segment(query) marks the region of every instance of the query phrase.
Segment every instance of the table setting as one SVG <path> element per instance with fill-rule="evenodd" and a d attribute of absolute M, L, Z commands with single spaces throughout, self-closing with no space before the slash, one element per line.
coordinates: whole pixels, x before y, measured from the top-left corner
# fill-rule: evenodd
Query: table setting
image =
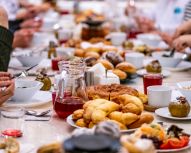
<path fill-rule="evenodd" d="M 191 101 L 191 61 L 189 52 L 179 52 L 174 48 L 167 44 L 159 34 L 155 33 L 140 32 L 139 29 L 129 29 L 133 24 L 128 22 L 123 22 L 125 16 L 120 16 L 119 11 L 114 18 L 108 17 L 103 12 L 99 13 L 91 9 L 86 9 L 77 13 L 66 8 L 60 1 L 56 10 L 50 10 L 45 13 L 42 13 L 35 19 L 42 20 L 42 25 L 39 31 L 34 32 L 30 45 L 26 48 L 15 48 L 12 52 L 8 70 L 11 74 L 11 80 L 14 80 L 15 84 L 13 96 L 0 106 L 0 153 L 77 153 L 88 152 L 105 153 L 163 153 L 167 152 L 182 153 L 187 153 L 191 152 L 191 142 L 190 138 L 191 130 L 190 126 L 191 122 L 191 113 L 190 109 Z M 2 91 L 7 89 L 0 88 Z"/>

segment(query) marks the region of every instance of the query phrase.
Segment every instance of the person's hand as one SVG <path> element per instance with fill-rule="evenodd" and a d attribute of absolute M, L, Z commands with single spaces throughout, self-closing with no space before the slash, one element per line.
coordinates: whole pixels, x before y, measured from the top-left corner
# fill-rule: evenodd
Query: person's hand
<path fill-rule="evenodd" d="M 1 105 L 5 102 L 11 97 L 12 97 L 14 93 L 15 83 L 14 85 L 14 80 L 11 80 L 11 74 L 6 72 L 0 72 L 0 105 Z"/>
<path fill-rule="evenodd" d="M 36 13 L 31 11 L 28 9 L 24 9 L 22 10 L 21 10 L 17 13 L 16 18 L 17 19 L 29 19 L 35 17 L 37 14 Z"/>
<path fill-rule="evenodd" d="M 145 17 L 141 17 L 137 16 L 136 18 L 135 16 L 135 20 L 137 24 L 140 31 L 145 32 L 143 33 L 150 32 L 156 30 L 155 25 L 153 21 Z"/>
<path fill-rule="evenodd" d="M 175 39 L 182 35 L 187 34 L 191 34 L 191 20 L 186 22 L 185 22 L 177 28 L 174 34 L 173 38 Z"/>
<path fill-rule="evenodd" d="M 2 26 L 6 28 L 8 28 L 8 16 L 4 8 L 0 6 L 0 26 Z"/>
<path fill-rule="evenodd" d="M 24 48 L 29 47 L 29 46 L 31 42 L 33 37 L 33 33 L 36 32 L 32 29 L 22 29 L 20 30 L 19 30 L 14 33 L 13 48 L 19 47 Z"/>
<path fill-rule="evenodd" d="M 179 37 L 173 41 L 173 47 L 178 51 L 184 51 L 185 48 L 190 47 L 191 47 L 191 35 L 184 35 Z"/>
<path fill-rule="evenodd" d="M 38 19 L 27 19 L 29 20 L 25 20 L 25 21 L 21 23 L 20 27 L 23 28 L 28 28 L 37 29 L 38 30 L 42 25 L 42 20 Z"/>

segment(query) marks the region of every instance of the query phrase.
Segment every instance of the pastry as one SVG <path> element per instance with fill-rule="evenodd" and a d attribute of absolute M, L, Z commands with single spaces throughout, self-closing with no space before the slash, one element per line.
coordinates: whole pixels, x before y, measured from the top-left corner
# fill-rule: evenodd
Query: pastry
<path fill-rule="evenodd" d="M 148 73 L 161 73 L 162 69 L 162 68 L 158 60 L 155 60 L 153 61 L 146 66 L 146 69 Z"/>
<path fill-rule="evenodd" d="M 122 112 L 127 113 L 133 113 L 139 115 L 142 113 L 144 108 L 143 105 L 142 101 L 138 98 L 134 96 L 126 94 L 122 95 L 121 95 L 117 97 L 114 99 L 112 100 L 121 105 L 122 105 Z"/>
<path fill-rule="evenodd" d="M 115 68 L 114 67 L 113 64 L 106 60 L 101 59 L 103 60 L 98 60 L 97 63 L 101 63 L 107 70 L 111 70 Z"/>
<path fill-rule="evenodd" d="M 84 56 L 85 57 L 93 57 L 97 59 L 99 59 L 100 56 L 99 53 L 91 51 L 87 52 L 86 52 Z"/>
<path fill-rule="evenodd" d="M 136 73 L 136 67 L 133 65 L 127 62 L 123 62 L 118 64 L 117 63 L 116 68 L 121 70 L 127 73 L 133 74 Z"/>
<path fill-rule="evenodd" d="M 79 119 L 74 123 L 78 126 L 81 127 L 87 127 L 87 124 L 85 123 L 83 118 Z"/>
<path fill-rule="evenodd" d="M 120 80 L 125 80 L 127 78 L 127 74 L 125 72 L 118 69 L 116 69 L 112 70 L 113 73 L 118 76 Z"/>
<path fill-rule="evenodd" d="M 128 128 L 133 129 L 141 127 L 141 125 L 143 125 L 145 123 L 150 124 L 154 119 L 153 115 L 150 113 L 142 113 L 139 119 L 135 122 L 128 126 Z"/>
<path fill-rule="evenodd" d="M 122 124 L 122 123 L 115 120 L 108 120 L 112 122 L 113 122 L 119 126 L 120 130 L 126 130 L 129 129 L 125 126 L 127 125 Z"/>
<path fill-rule="evenodd" d="M 5 150 L 5 153 L 19 153 L 20 151 L 20 147 L 19 143 L 16 139 L 9 137 L 10 138 L 6 138 L 4 141 L 4 148 L 1 148 Z"/>
<path fill-rule="evenodd" d="M 85 60 L 86 66 L 90 67 L 96 64 L 97 60 L 95 57 L 89 57 L 85 58 Z"/>
<path fill-rule="evenodd" d="M 104 58 L 110 62 L 115 66 L 120 63 L 124 61 L 124 60 L 119 54 L 114 51 L 108 51 L 110 52 L 106 52 L 103 56 L 103 58 Z"/>
<path fill-rule="evenodd" d="M 64 153 L 61 148 L 62 148 L 60 143 L 56 142 L 54 143 L 50 143 L 52 144 L 45 145 L 41 147 L 37 150 L 37 153 Z"/>
<path fill-rule="evenodd" d="M 82 118 L 83 116 L 84 110 L 83 109 L 79 109 L 79 110 L 74 111 L 72 115 L 73 120 L 77 120 Z"/>
<path fill-rule="evenodd" d="M 94 124 L 96 124 L 100 122 L 105 120 L 107 115 L 108 114 L 104 111 L 100 109 L 95 109 L 97 110 L 94 110 L 91 116 L 91 119 Z"/>
<path fill-rule="evenodd" d="M 119 122 L 127 126 L 133 123 L 139 119 L 138 115 L 131 113 L 124 113 L 116 111 L 111 113 L 110 113 L 108 117 L 112 120 L 118 121 Z"/>
<path fill-rule="evenodd" d="M 85 53 L 86 52 L 82 49 L 76 49 L 74 53 L 75 56 L 80 57 L 84 57 Z"/>

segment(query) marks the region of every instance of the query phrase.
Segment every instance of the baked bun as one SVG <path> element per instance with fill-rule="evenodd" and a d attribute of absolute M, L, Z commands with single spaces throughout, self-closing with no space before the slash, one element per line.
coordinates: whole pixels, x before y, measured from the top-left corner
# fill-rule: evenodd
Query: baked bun
<path fill-rule="evenodd" d="M 108 70 L 114 69 L 114 68 L 113 64 L 106 60 L 99 60 L 96 62 L 100 63 Z"/>
<path fill-rule="evenodd" d="M 136 73 L 136 67 L 133 65 L 127 62 L 121 62 L 123 63 L 119 63 L 116 67 L 116 68 L 121 70 L 125 72 L 133 74 Z"/>
<path fill-rule="evenodd" d="M 4 148 L 1 149 L 5 149 L 5 153 L 19 153 L 20 151 L 20 147 L 19 143 L 16 139 L 12 138 L 6 138 L 4 141 Z"/>
<path fill-rule="evenodd" d="M 84 57 L 85 51 L 82 49 L 76 49 L 74 53 L 75 56 L 80 57 Z"/>
<path fill-rule="evenodd" d="M 112 70 L 113 73 L 118 76 L 120 80 L 125 80 L 127 78 L 127 74 L 125 72 L 118 69 L 116 69 Z"/>
<path fill-rule="evenodd" d="M 130 125 L 129 124 L 128 128 L 133 129 L 141 127 L 144 123 L 149 124 L 154 120 L 154 118 L 152 114 L 150 113 L 142 113 L 139 119 L 140 120 L 138 120 Z"/>
<path fill-rule="evenodd" d="M 37 153 L 63 153 L 62 149 L 61 148 L 61 144 L 57 142 L 53 143 L 50 144 L 46 145 L 45 145 L 41 147 L 37 150 Z"/>
<path fill-rule="evenodd" d="M 85 57 L 93 57 L 97 59 L 99 59 L 100 56 L 99 53 L 91 51 L 90 52 L 86 52 L 85 55 Z"/>
<path fill-rule="evenodd" d="M 82 118 L 83 116 L 84 110 L 83 109 L 79 109 L 75 111 L 74 111 L 72 115 L 73 120 L 77 120 Z"/>

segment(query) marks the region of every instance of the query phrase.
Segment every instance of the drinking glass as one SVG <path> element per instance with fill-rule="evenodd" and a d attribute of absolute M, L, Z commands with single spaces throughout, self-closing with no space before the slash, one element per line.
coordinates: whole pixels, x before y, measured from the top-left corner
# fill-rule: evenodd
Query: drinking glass
<path fill-rule="evenodd" d="M 161 74 L 147 74 L 143 76 L 143 81 L 144 89 L 144 93 L 147 94 L 147 87 L 157 85 L 162 85 L 163 77 L 163 75 Z"/>
<path fill-rule="evenodd" d="M 1 135 L 5 136 L 9 136 L 16 137 L 22 136 L 23 127 L 24 123 L 25 110 L 22 108 L 1 108 L 0 113 L 0 130 Z"/>

